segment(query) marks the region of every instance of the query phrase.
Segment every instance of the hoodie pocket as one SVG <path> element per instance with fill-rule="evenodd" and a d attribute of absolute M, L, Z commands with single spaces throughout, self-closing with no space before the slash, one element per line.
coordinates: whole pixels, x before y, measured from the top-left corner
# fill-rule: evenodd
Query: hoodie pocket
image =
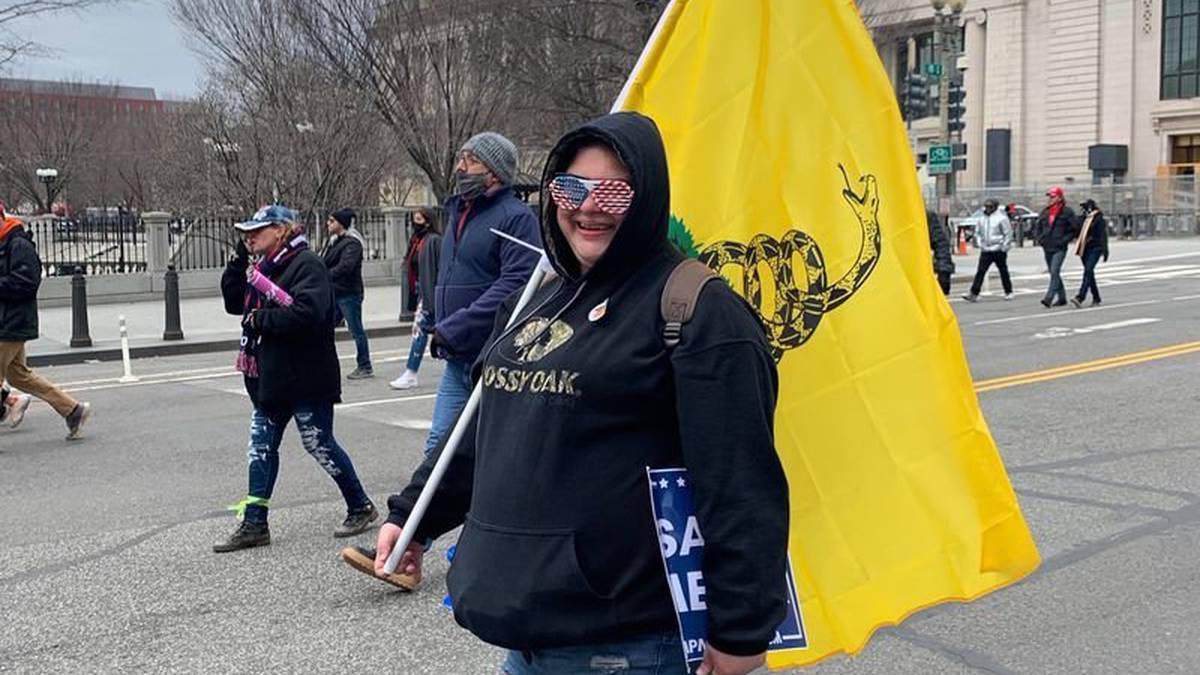
<path fill-rule="evenodd" d="M 589 626 L 609 624 L 614 618 L 611 598 L 598 593 L 581 568 L 577 557 L 575 534 L 571 529 L 535 530 L 497 526 L 482 522 L 468 515 L 447 580 L 457 621 L 484 640 L 502 646 L 518 646 L 549 642 L 567 644 L 585 639 Z"/>

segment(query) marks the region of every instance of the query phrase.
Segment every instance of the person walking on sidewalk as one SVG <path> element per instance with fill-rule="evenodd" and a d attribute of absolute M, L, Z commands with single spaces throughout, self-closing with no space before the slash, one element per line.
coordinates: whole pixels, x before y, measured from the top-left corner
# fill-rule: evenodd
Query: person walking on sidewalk
<path fill-rule="evenodd" d="M 950 237 L 946 227 L 942 223 L 941 218 L 932 210 L 927 210 L 926 213 L 934 271 L 941 289 L 944 295 L 949 295 L 951 286 L 951 277 L 955 269 L 952 254 Z"/>
<path fill-rule="evenodd" d="M 21 221 L 7 215 L 0 203 L 0 384 L 6 383 L 19 390 L 22 394 L 5 393 L 5 418 L 10 428 L 16 428 L 21 423 L 33 397 L 37 397 L 50 405 L 66 421 L 68 441 L 80 438 L 82 428 L 91 415 L 91 404 L 79 402 L 29 369 L 27 365 L 25 343 L 38 337 L 38 318 L 37 295 L 41 279 L 41 261 L 34 242 Z"/>
<path fill-rule="evenodd" d="M 334 404 L 340 401 L 340 369 L 334 342 L 334 296 L 327 268 L 310 249 L 290 210 L 277 205 L 262 208 L 251 220 L 235 225 L 244 237 L 222 275 L 221 286 L 226 312 L 242 316 L 243 335 L 236 364 L 252 404 L 248 450 L 249 478 L 248 496 L 235 507 L 242 522 L 228 538 L 212 546 L 215 553 L 227 552 L 269 544 L 268 509 L 279 467 L 278 451 L 288 421 L 293 419 L 305 449 L 335 481 L 347 506 L 347 516 L 332 536 L 345 538 L 365 531 L 378 516 L 376 508 L 365 493 L 349 456 L 333 436 Z M 255 265 L 249 261 L 252 254 L 260 259 Z"/>
<path fill-rule="evenodd" d="M 336 316 L 344 317 L 347 328 L 354 340 L 356 349 L 356 369 L 346 377 L 353 380 L 373 377 L 373 369 L 370 357 L 369 344 L 362 318 L 364 291 L 362 272 L 364 240 L 356 224 L 356 214 L 352 209 L 344 208 L 331 214 L 326 221 L 326 228 L 330 237 L 323 251 L 323 259 L 328 268 L 335 299 L 335 324 L 338 323 Z"/>
<path fill-rule="evenodd" d="M 962 297 L 970 302 L 976 302 L 990 266 L 994 263 L 999 271 L 1006 301 L 1013 298 L 1013 288 L 1007 264 L 1007 253 L 1013 244 L 1013 236 L 1011 224 L 1004 212 L 999 210 L 998 200 L 989 197 L 984 204 L 983 217 L 975 229 L 974 244 L 980 253 L 977 269 L 970 291 Z"/>
<path fill-rule="evenodd" d="M 1089 199 L 1081 204 L 1082 219 L 1075 254 L 1081 257 L 1084 271 L 1081 287 L 1077 295 L 1070 299 L 1075 308 L 1081 307 L 1090 289 L 1093 306 L 1100 305 L 1101 300 L 1095 275 L 1095 269 L 1100 260 L 1107 262 L 1109 257 L 1107 222 L 1093 199 Z"/>
<path fill-rule="evenodd" d="M 1061 271 L 1069 244 L 1076 236 L 1075 212 L 1065 203 L 1064 193 L 1062 187 L 1051 187 L 1046 194 L 1049 199 L 1047 207 L 1040 212 L 1035 228 L 1039 243 L 1043 249 L 1045 259 L 1050 276 L 1049 285 L 1041 304 L 1046 307 L 1067 305 L 1066 291 L 1061 276 Z"/>
<path fill-rule="evenodd" d="M 405 259 L 409 289 L 409 298 L 415 299 L 412 341 L 404 372 L 389 384 L 393 389 L 402 390 L 417 388 L 419 384 L 418 373 L 428 343 L 429 335 L 434 329 L 435 322 L 434 307 L 434 298 L 442 238 L 436 222 L 436 214 L 432 208 L 422 207 L 412 213 L 413 232 Z"/>

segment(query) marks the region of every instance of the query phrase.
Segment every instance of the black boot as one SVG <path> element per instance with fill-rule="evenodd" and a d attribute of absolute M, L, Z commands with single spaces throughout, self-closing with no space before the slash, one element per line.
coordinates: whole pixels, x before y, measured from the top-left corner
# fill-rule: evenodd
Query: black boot
<path fill-rule="evenodd" d="M 230 552 L 243 549 L 270 545 L 270 534 L 267 524 L 242 522 L 234 532 L 224 541 L 213 545 L 213 551 L 217 553 Z"/>

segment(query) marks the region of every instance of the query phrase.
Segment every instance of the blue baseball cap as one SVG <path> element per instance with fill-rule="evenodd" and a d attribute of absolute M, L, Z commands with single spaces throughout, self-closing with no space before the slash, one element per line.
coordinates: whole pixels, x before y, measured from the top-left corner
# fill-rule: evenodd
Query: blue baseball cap
<path fill-rule="evenodd" d="M 233 224 L 236 229 L 246 232 L 277 224 L 291 225 L 295 223 L 295 215 L 293 211 L 281 205 L 276 204 L 261 207 L 250 220 Z"/>

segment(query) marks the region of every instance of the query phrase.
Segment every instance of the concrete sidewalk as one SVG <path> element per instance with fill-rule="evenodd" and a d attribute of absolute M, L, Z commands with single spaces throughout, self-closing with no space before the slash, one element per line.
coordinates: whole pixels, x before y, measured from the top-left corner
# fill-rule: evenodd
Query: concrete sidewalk
<path fill-rule="evenodd" d="M 226 314 L 221 297 L 183 299 L 180 304 L 181 322 L 185 340 L 164 341 L 165 306 L 162 300 L 89 306 L 89 331 L 94 345 L 90 348 L 71 348 L 72 316 L 70 307 L 41 308 L 39 317 L 41 337 L 26 344 L 30 364 L 34 366 L 79 363 L 89 360 L 120 360 L 119 316 L 125 316 L 132 356 L 136 357 L 157 356 L 236 349 L 241 337 L 240 317 Z M 411 323 L 400 321 L 400 285 L 366 287 L 363 307 L 364 323 L 370 336 L 397 335 L 411 330 Z M 337 330 L 338 340 L 348 340 L 349 336 L 344 327 Z"/>

